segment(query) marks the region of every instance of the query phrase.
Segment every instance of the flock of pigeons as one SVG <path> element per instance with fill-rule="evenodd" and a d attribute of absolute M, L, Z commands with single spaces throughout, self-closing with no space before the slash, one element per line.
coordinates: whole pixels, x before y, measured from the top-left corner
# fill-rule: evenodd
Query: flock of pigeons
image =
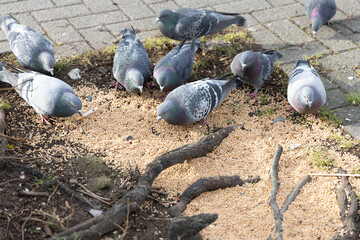
<path fill-rule="evenodd" d="M 159 86 L 160 90 L 168 93 L 163 103 L 159 105 L 157 110 L 158 122 L 162 119 L 171 124 L 182 125 L 204 120 L 203 124 L 207 124 L 205 119 L 208 114 L 221 103 L 231 90 L 245 83 L 253 86 L 255 90 L 251 97 L 256 97 L 258 90 L 273 72 L 275 61 L 283 56 L 275 50 L 266 52 L 254 52 L 249 50 L 238 54 L 231 63 L 231 69 L 232 73 L 217 79 L 204 79 L 188 83 L 193 66 L 194 56 L 200 45 L 200 37 L 209 34 L 215 33 L 233 24 L 245 24 L 245 18 L 235 14 L 187 8 L 181 8 L 175 11 L 164 9 L 160 11 L 156 22 L 162 34 L 169 38 L 182 41 L 156 64 L 153 71 L 146 51 L 141 41 L 137 38 L 133 28 L 126 28 L 121 31 L 121 38 L 114 57 L 113 68 L 113 74 L 116 80 L 115 87 L 122 87 L 131 92 L 143 91 L 143 86 L 149 82 L 152 77 Z M 40 116 L 42 121 L 47 121 L 43 115 L 48 115 L 58 117 L 67 117 L 77 113 L 81 114 L 82 103 L 70 86 L 61 80 L 45 74 L 53 75 L 54 67 L 54 48 L 50 42 L 27 26 L 21 24 L 9 15 L 3 15 L 0 20 L 1 29 L 6 33 L 12 51 L 21 65 L 33 71 L 14 74 L 6 69 L 0 61 L 0 81 L 11 84 L 22 98 L 31 105 Z M 296 111 L 302 114 L 316 113 L 326 102 L 326 92 L 318 73 L 307 60 L 298 60 L 289 81 L 287 96 L 289 102 Z M 336 7 L 334 0 L 306 0 L 305 7 L 306 13 L 311 21 L 314 34 L 335 15 Z"/>

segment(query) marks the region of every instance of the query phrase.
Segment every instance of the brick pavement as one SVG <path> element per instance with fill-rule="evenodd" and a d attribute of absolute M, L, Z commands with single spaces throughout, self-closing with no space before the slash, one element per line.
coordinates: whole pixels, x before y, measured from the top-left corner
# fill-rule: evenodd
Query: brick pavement
<path fill-rule="evenodd" d="M 360 0 L 336 0 L 338 10 L 330 27 L 324 26 L 320 29 L 316 36 L 312 36 L 309 21 L 305 15 L 303 4 L 303 0 L 183 0 L 82 0 L 21 0 L 0 0 L 0 14 L 10 13 L 21 22 L 28 25 L 55 43 L 56 58 L 82 53 L 90 50 L 112 45 L 114 40 L 119 37 L 120 30 L 131 24 L 139 31 L 138 36 L 142 39 L 159 34 L 155 21 L 158 10 L 164 8 L 175 9 L 181 7 L 207 8 L 219 11 L 236 12 L 243 14 L 247 19 L 246 29 L 250 32 L 256 42 L 266 49 L 272 49 L 277 48 L 285 56 L 279 61 L 285 72 L 289 74 L 293 70 L 294 61 L 305 56 L 318 55 L 318 61 L 327 74 L 321 75 L 327 90 L 328 99 L 326 106 L 335 112 L 343 122 L 344 129 L 359 140 L 360 138 L 360 107 L 350 106 L 345 99 L 344 92 L 360 92 L 360 80 L 353 69 L 360 61 Z M 0 53 L 10 51 L 5 34 L 0 32 Z"/>

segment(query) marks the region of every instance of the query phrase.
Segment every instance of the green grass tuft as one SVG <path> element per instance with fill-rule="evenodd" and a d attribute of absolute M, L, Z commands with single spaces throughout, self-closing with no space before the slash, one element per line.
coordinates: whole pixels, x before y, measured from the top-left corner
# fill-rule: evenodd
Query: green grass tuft
<path fill-rule="evenodd" d="M 354 105 L 360 106 L 360 93 L 356 93 L 352 92 L 354 93 L 345 94 L 345 96 L 346 100 L 350 102 L 353 106 Z"/>
<path fill-rule="evenodd" d="M 332 168 L 333 166 L 334 159 L 331 159 L 328 154 L 327 150 L 321 149 L 313 149 L 311 156 L 310 162 L 316 166 L 320 168 Z"/>
<path fill-rule="evenodd" d="M 260 111 L 258 111 L 254 114 L 259 117 L 260 117 L 268 115 L 271 115 L 275 113 L 276 111 L 276 109 L 274 108 L 267 108 L 267 109 Z"/>
<path fill-rule="evenodd" d="M 0 100 L 0 108 L 6 110 L 7 111 L 11 109 L 11 106 L 8 100 Z"/>
<path fill-rule="evenodd" d="M 325 107 L 323 107 L 319 109 L 318 115 L 320 118 L 322 120 L 330 124 L 337 126 L 339 126 L 342 122 L 335 114 L 333 111 L 329 110 Z"/>
<path fill-rule="evenodd" d="M 343 148 L 344 148 L 348 149 L 356 146 L 360 144 L 360 141 L 358 140 L 354 140 L 349 137 L 350 138 L 336 134 L 332 134 L 334 135 L 330 136 L 330 139 L 333 140 Z"/>

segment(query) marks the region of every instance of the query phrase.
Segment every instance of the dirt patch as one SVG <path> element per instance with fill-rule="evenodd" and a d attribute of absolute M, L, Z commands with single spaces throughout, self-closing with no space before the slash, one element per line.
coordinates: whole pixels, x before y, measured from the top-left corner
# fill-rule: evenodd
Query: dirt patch
<path fill-rule="evenodd" d="M 1 99 L 6 99 L 12 107 L 6 114 L 6 135 L 32 139 L 22 143 L 10 143 L 6 156 L 14 157 L 12 161 L 36 168 L 47 174 L 45 179 L 57 176 L 74 190 L 80 188 L 73 180 L 86 186 L 90 183 L 86 170 L 78 164 L 79 158 L 90 155 L 102 159 L 112 171 L 109 175 L 113 182 L 113 187 L 104 187 L 94 193 L 110 199 L 110 203 L 117 200 L 127 190 L 132 188 L 138 179 L 135 166 L 143 173 L 147 164 L 159 155 L 184 144 L 194 142 L 212 130 L 243 122 L 245 128 L 236 130 L 216 149 L 209 155 L 166 169 L 153 184 L 169 195 L 165 199 L 156 196 L 159 202 L 147 201 L 136 214 L 129 218 L 126 239 L 158 239 L 167 237 L 169 218 L 167 210 L 187 187 L 200 178 L 221 175 L 239 175 L 243 178 L 259 175 L 261 179 L 258 183 L 205 193 L 193 201 L 185 211 L 185 216 L 201 213 L 219 213 L 219 219 L 200 233 L 207 239 L 266 239 L 274 226 L 273 213 L 268 203 L 271 186 L 269 172 L 276 144 L 281 144 L 284 148 L 279 171 L 280 187 L 277 199 L 281 204 L 295 184 L 308 173 L 335 172 L 338 166 L 352 173 L 360 166 L 358 144 L 345 148 L 333 139 L 334 135 L 344 136 L 342 130 L 312 117 L 293 115 L 285 96 L 287 79 L 279 67 L 260 90 L 258 102 L 247 97 L 254 90 L 248 86 L 233 90 L 225 100 L 207 118 L 210 129 L 202 128 L 196 123 L 185 126 L 175 126 L 162 122 L 156 123 L 156 108 L 162 101 L 163 94 L 155 88 L 146 91 L 140 95 L 108 88 L 115 80 L 112 75 L 112 65 L 113 51 L 105 50 L 71 60 L 71 64 L 55 75 L 72 85 L 83 103 L 83 113 L 98 106 L 98 111 L 80 121 L 75 116 L 68 118 L 50 118 L 52 125 L 41 125 L 36 113 L 13 91 L 1 92 Z M 91 217 L 88 208 L 54 188 L 48 189 L 49 194 L 54 193 L 51 198 L 21 196 L 20 192 L 26 189 L 37 192 L 41 187 L 41 179 L 36 179 L 17 169 L 9 170 L 1 169 L 0 183 L 14 179 L 0 188 L 0 233 L 11 239 L 19 239 L 23 233 L 27 239 L 37 239 L 46 237 L 45 224 L 53 233 L 82 222 Z M 284 216 L 284 239 L 330 239 L 341 224 L 334 190 L 336 178 L 314 178 L 302 191 Z M 251 40 L 236 35 L 228 38 L 227 46 L 216 46 L 210 51 L 204 44 L 197 54 L 195 66 L 191 81 L 207 77 L 222 76 L 230 71 L 229 67 L 234 55 L 246 49 L 260 49 Z M 175 45 L 165 42 L 160 50 L 149 44 L 149 55 L 153 65 Z M 313 150 L 326 150 L 326 157 L 333 159 L 331 166 L 320 166 L 313 159 Z M 79 68 L 82 79 L 73 81 L 66 75 L 72 68 Z M 360 180 L 355 178 L 350 180 L 357 191 L 360 186 Z M 106 210 L 109 206 L 102 204 L 101 209 Z M 1 61 L 6 64 L 7 55 Z M 279 117 L 284 120 L 273 123 Z M 114 233 L 115 239 L 121 232 Z"/>

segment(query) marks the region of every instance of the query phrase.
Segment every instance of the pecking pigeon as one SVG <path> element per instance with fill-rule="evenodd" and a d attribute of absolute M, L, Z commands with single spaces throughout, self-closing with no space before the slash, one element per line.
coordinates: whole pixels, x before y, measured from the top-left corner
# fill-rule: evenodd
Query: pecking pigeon
<path fill-rule="evenodd" d="M 330 19 L 335 15 L 336 11 L 336 7 L 335 0 L 306 0 L 305 4 L 305 8 L 306 14 L 310 20 L 312 24 L 313 34 L 315 35 L 322 25 L 327 24 Z"/>
<path fill-rule="evenodd" d="M 290 77 L 288 85 L 287 93 L 287 97 L 288 101 L 293 108 L 298 112 L 302 114 L 311 114 L 315 113 L 325 104 L 326 100 L 326 92 L 323 84 L 316 70 L 310 65 L 309 61 L 305 60 L 298 60 L 296 64 L 295 68 Z"/>
<path fill-rule="evenodd" d="M 185 84 L 188 80 L 192 71 L 194 58 L 196 52 L 200 45 L 200 40 L 194 40 L 185 44 L 181 48 L 180 44 L 173 49 L 157 63 L 154 69 L 153 75 L 154 79 L 160 87 L 161 91 L 170 91 L 181 85 Z"/>
<path fill-rule="evenodd" d="M 44 73 L 49 73 L 53 76 L 54 66 L 54 48 L 52 44 L 45 38 L 27 26 L 25 25 L 19 24 L 19 22 L 10 15 L 3 15 L 0 19 L 0 25 L 2 30 L 6 33 L 11 49 L 18 61 L 21 66 L 32 69 L 32 70 Z"/>
<path fill-rule="evenodd" d="M 268 51 L 263 53 L 261 52 L 255 52 L 248 50 L 249 51 L 242 52 L 235 56 L 231 64 L 231 70 L 234 75 L 238 76 L 244 82 L 255 87 L 255 92 L 249 96 L 256 98 L 258 90 L 270 76 L 274 69 L 275 63 L 278 59 L 282 57 L 282 55 L 276 51 Z"/>
<path fill-rule="evenodd" d="M 158 122 L 162 119 L 171 124 L 179 125 L 183 125 L 202 120 L 204 120 L 203 125 L 206 124 L 206 116 L 220 104 L 228 94 L 236 85 L 237 77 L 228 80 L 204 79 L 183 85 L 175 89 L 168 94 L 164 102 L 159 105 L 157 110 Z"/>
<path fill-rule="evenodd" d="M 218 32 L 227 27 L 233 24 L 244 24 L 246 20 L 245 18 L 235 13 L 229 13 L 217 12 L 209 10 L 204 10 L 188 8 L 181 8 L 175 11 L 172 11 L 168 9 L 163 9 L 159 11 L 156 22 L 158 25 L 162 34 L 169 38 L 183 41 L 192 39 L 200 37 L 205 35 L 214 33 Z"/>
<path fill-rule="evenodd" d="M 114 57 L 113 70 L 113 75 L 117 81 L 116 86 L 119 84 L 129 91 L 134 92 L 138 91 L 142 92 L 143 86 L 150 78 L 152 74 L 150 61 L 145 49 L 142 43 L 137 37 L 133 28 L 126 28 L 121 31 L 121 39 L 119 43 Z"/>
<path fill-rule="evenodd" d="M 0 62 L 0 81 L 8 83 L 14 87 L 16 91 L 29 105 L 33 107 L 38 114 L 40 114 L 41 120 L 47 122 L 43 115 L 48 115 L 56 117 L 69 117 L 76 113 L 82 114 L 81 110 L 82 104 L 79 98 L 75 94 L 74 90 L 66 83 L 59 79 L 35 72 L 21 73 L 14 74 L 9 71 Z"/>

